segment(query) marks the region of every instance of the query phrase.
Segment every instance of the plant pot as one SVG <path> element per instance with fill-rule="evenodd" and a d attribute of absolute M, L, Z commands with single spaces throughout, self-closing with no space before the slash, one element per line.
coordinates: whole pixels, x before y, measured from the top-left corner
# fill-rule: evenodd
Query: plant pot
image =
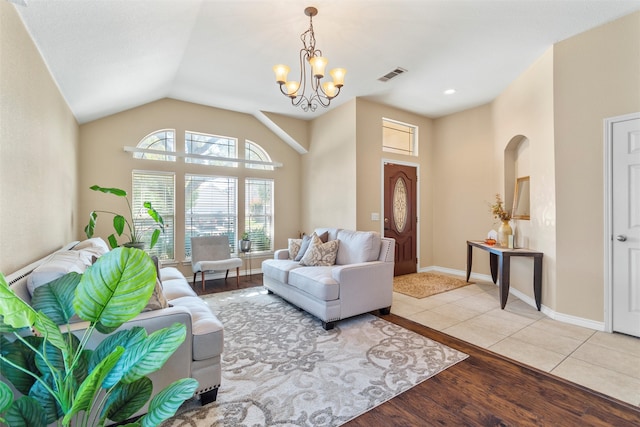
<path fill-rule="evenodd" d="M 142 250 L 144 250 L 145 246 L 145 242 L 128 242 L 123 244 L 124 247 L 134 248 Z"/>
<path fill-rule="evenodd" d="M 251 241 L 249 240 L 241 240 L 238 242 L 239 250 L 242 252 L 249 252 L 251 249 Z"/>

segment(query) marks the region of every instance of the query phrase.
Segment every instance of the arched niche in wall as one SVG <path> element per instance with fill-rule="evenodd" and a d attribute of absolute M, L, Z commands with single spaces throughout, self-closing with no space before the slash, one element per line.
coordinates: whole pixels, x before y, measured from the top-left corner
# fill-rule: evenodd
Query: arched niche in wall
<path fill-rule="evenodd" d="M 504 179 L 505 191 L 504 196 L 505 204 L 505 208 L 511 211 L 514 201 L 514 196 L 517 178 L 527 177 L 531 177 L 531 171 L 530 146 L 529 139 L 523 135 L 515 135 L 509 142 L 505 148 L 504 153 Z"/>

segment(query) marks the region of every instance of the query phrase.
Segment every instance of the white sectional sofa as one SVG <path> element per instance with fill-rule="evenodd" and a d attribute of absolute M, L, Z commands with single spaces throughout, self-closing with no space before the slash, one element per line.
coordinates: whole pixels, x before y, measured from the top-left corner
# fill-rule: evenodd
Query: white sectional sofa
<path fill-rule="evenodd" d="M 394 239 L 381 237 L 379 233 L 373 232 L 345 230 L 336 228 L 319 228 L 313 233 L 318 236 L 326 235 L 327 245 L 336 245 L 328 242 L 337 241 L 337 251 L 334 265 L 308 265 L 316 264 L 312 259 L 309 263 L 309 253 L 296 262 L 296 256 L 291 253 L 301 243 L 289 238 L 289 248 L 275 251 L 274 258 L 262 262 L 263 283 L 266 288 L 296 306 L 319 318 L 324 328 L 328 330 L 334 327 L 336 321 L 378 309 L 384 314 L 389 312 L 392 302 L 395 243 Z"/>
<path fill-rule="evenodd" d="M 223 325 L 211 311 L 206 303 L 199 298 L 185 278 L 176 268 L 168 267 L 159 269 L 163 295 L 166 299 L 166 303 L 153 302 L 155 293 L 146 309 L 131 321 L 122 325 L 121 329 L 129 329 L 135 326 L 142 326 L 150 333 L 178 322 L 186 325 L 187 335 L 185 340 L 160 370 L 148 375 L 153 383 L 153 396 L 177 379 L 192 377 L 200 383 L 196 392 L 203 405 L 216 400 L 217 392 L 221 382 L 221 356 L 223 349 Z M 99 256 L 109 249 L 102 239 L 94 238 L 79 242 L 74 242 L 55 252 L 6 277 L 7 282 L 18 296 L 30 304 L 32 289 L 36 286 L 46 283 L 71 271 L 82 273 L 91 262 L 91 256 Z M 95 331 L 89 343 L 89 348 L 94 348 L 106 337 Z M 74 333 L 79 334 L 88 326 L 88 322 L 72 323 Z M 145 412 L 145 407 L 137 415 Z"/>

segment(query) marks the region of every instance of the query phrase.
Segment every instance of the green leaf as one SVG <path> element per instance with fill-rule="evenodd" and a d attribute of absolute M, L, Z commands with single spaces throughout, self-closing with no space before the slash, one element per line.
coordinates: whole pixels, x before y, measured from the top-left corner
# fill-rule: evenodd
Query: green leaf
<path fill-rule="evenodd" d="M 37 367 L 35 361 L 35 352 L 29 348 L 26 344 L 19 340 L 10 343 L 3 335 L 0 339 L 0 355 L 9 361 L 36 375 L 41 375 Z M 0 374 L 7 380 L 11 382 L 15 388 L 26 396 L 35 381 L 34 377 L 10 365 L 4 361 L 0 361 Z M 22 338 L 34 348 L 38 348 L 43 340 L 41 337 L 29 336 Z"/>
<path fill-rule="evenodd" d="M 69 354 L 69 350 L 61 332 L 58 326 L 44 314 L 40 312 L 33 327 L 42 334 L 46 342 L 60 350 L 65 356 Z"/>
<path fill-rule="evenodd" d="M 149 256 L 145 252 L 131 248 L 119 247 L 103 255 L 90 267 L 85 272 L 76 290 L 74 302 L 74 307 L 80 318 L 96 324 L 96 328 L 101 332 L 118 327 L 123 323 L 136 317 L 145 307 L 155 287 L 156 275 L 155 265 Z"/>
<path fill-rule="evenodd" d="M 2 322 L 15 328 L 31 327 L 34 323 L 37 315 L 31 306 L 19 298 L 9 286 L 6 281 L 3 275 L 0 272 L 0 315 L 4 318 Z"/>
<path fill-rule="evenodd" d="M 147 333 L 145 329 L 141 327 L 135 327 L 129 330 L 119 331 L 103 340 L 95 349 L 89 362 L 89 370 L 92 370 L 100 361 L 114 350 L 118 346 L 125 348 L 125 353 L 109 374 L 102 385 L 103 388 L 109 388 L 115 385 L 129 368 L 127 364 L 127 353 L 132 351 L 139 342 L 144 341 L 147 337 Z"/>
<path fill-rule="evenodd" d="M 118 247 L 119 246 L 116 238 L 114 234 L 112 234 L 108 236 L 108 238 L 109 244 L 111 249 L 114 249 Z"/>
<path fill-rule="evenodd" d="M 179 407 L 188 399 L 192 397 L 198 386 L 198 382 L 194 379 L 190 378 L 185 378 L 176 381 L 157 394 L 151 401 L 149 405 L 149 411 L 141 420 L 141 425 L 144 427 L 156 426 L 173 416 Z"/>
<path fill-rule="evenodd" d="M 115 215 L 113 219 L 113 226 L 119 236 L 121 236 L 124 230 L 124 227 L 126 223 L 126 219 L 121 215 Z"/>
<path fill-rule="evenodd" d="M 9 386 L 3 382 L 0 382 L 0 414 L 6 411 L 12 403 L 14 395 Z"/>
<path fill-rule="evenodd" d="M 49 392 L 40 381 L 36 381 L 27 395 L 36 400 L 44 412 L 47 424 L 53 423 L 64 415 L 64 409 L 61 408 L 55 398 Z M 55 390 L 53 378 L 51 374 L 47 373 L 40 378 L 46 382 L 51 389 Z M 67 399 L 63 401 L 67 408 L 70 406 L 71 402 Z M 63 400 L 66 396 L 59 395 Z"/>
<path fill-rule="evenodd" d="M 101 415 L 101 419 L 107 418 L 116 423 L 122 422 L 130 418 L 140 409 L 141 409 L 151 396 L 153 385 L 151 380 L 147 377 L 142 377 L 137 381 L 130 384 L 125 384 L 121 383 L 116 385 L 110 394 Z"/>
<path fill-rule="evenodd" d="M 39 349 L 40 353 L 45 355 L 49 364 L 59 371 L 64 372 L 65 368 L 64 358 L 67 357 L 69 365 L 71 356 L 75 354 L 80 344 L 79 339 L 74 335 L 70 333 L 60 334 L 59 340 L 60 339 L 64 348 L 62 349 L 48 341 L 44 340 L 41 344 Z M 35 358 L 36 365 L 40 372 L 46 373 L 50 371 L 49 367 L 42 358 L 39 353 Z"/>
<path fill-rule="evenodd" d="M 155 222 L 159 224 L 162 229 L 164 229 L 164 221 L 161 215 L 152 206 L 151 202 L 143 202 L 143 206 L 147 209 L 147 212 Z"/>
<path fill-rule="evenodd" d="M 129 369 L 126 369 L 122 381 L 126 383 L 132 382 L 161 368 L 166 361 L 171 356 L 184 340 L 186 336 L 186 325 L 175 322 L 172 326 L 158 330 L 148 336 L 147 339 L 137 344 L 128 351 L 123 357 Z"/>
<path fill-rule="evenodd" d="M 67 324 L 75 313 L 73 306 L 73 302 L 74 292 L 81 278 L 81 274 L 74 272 L 70 272 L 59 278 L 35 289 L 31 303 L 32 307 L 37 311 L 41 311 L 45 314 L 54 322 L 58 325 Z"/>
<path fill-rule="evenodd" d="M 90 214 L 90 218 L 88 223 L 84 230 L 87 237 L 87 238 L 91 238 L 93 237 L 96 224 L 97 216 L 97 212 L 93 211 Z"/>
<path fill-rule="evenodd" d="M 126 191 L 122 190 L 123 189 L 115 188 L 101 187 L 97 185 L 94 185 L 90 187 L 91 190 L 98 191 L 109 194 L 112 194 L 121 197 L 126 197 L 127 195 Z"/>
<path fill-rule="evenodd" d="M 150 249 L 154 247 L 158 240 L 160 236 L 160 231 L 159 229 L 155 229 L 152 234 L 150 245 Z"/>
<path fill-rule="evenodd" d="M 46 427 L 47 423 L 43 409 L 35 399 L 27 396 L 24 396 L 14 402 L 4 416 L 8 425 L 12 427 Z"/>
<path fill-rule="evenodd" d="M 100 385 L 109 372 L 117 362 L 124 352 L 123 347 L 118 347 L 97 366 L 82 383 L 75 395 L 75 399 L 72 406 L 63 418 L 63 424 L 67 425 L 76 413 L 83 411 L 90 411 L 100 387 Z"/>

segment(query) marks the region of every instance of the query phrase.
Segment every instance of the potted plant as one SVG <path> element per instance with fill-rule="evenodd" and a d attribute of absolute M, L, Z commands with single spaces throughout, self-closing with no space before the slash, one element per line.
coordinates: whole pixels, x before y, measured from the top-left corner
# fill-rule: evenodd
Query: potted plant
<path fill-rule="evenodd" d="M 0 273 L 0 366 L 3 376 L 23 395 L 16 398 L 8 385 L 0 381 L 0 422 L 13 426 L 44 427 L 49 424 L 84 426 L 103 426 L 109 420 L 118 423 L 125 421 L 142 408 L 152 393 L 152 382 L 146 375 L 159 369 L 186 338 L 186 325 L 178 323 L 150 334 L 140 327 L 112 333 L 124 323 L 134 318 L 144 309 L 155 287 L 156 270 L 153 262 L 145 252 L 132 248 L 117 248 L 102 256 L 82 274 L 72 272 L 36 289 L 30 306 L 14 293 Z M 156 426 L 175 414 L 178 407 L 195 392 L 198 382 L 190 377 L 174 382 L 155 396 L 150 402 L 147 414 L 129 426 Z M 90 324 L 79 338 L 71 333 L 70 319 L 75 315 Z M 90 337 L 96 331 L 109 336 L 92 351 L 87 348 Z"/>
<path fill-rule="evenodd" d="M 509 244 L 509 237 L 514 233 L 509 223 L 511 219 L 511 214 L 504 209 L 502 200 L 500 194 L 496 194 L 496 199 L 495 203 L 491 205 L 491 212 L 495 218 L 500 220 L 501 224 L 498 230 L 498 243 L 500 246 L 507 247 Z"/>
<path fill-rule="evenodd" d="M 249 238 L 249 234 L 248 232 L 244 232 L 241 237 L 241 240 L 238 242 L 239 244 L 240 251 L 244 253 L 249 252 L 251 249 L 251 241 Z"/>
<path fill-rule="evenodd" d="M 105 213 L 113 215 L 113 225 L 115 233 L 108 236 L 109 245 L 112 249 L 119 246 L 116 236 L 122 236 L 123 232 L 130 240 L 123 245 L 144 249 L 144 242 L 141 240 L 146 231 L 153 229 L 150 242 L 150 249 L 152 249 L 159 239 L 161 232 L 164 232 L 164 221 L 160 214 L 153 208 L 151 202 L 145 201 L 143 206 L 150 218 L 154 221 L 152 227 L 144 227 L 135 217 L 126 191 L 118 188 L 110 188 L 93 185 L 89 189 L 125 198 L 129 212 L 130 221 L 124 216 L 111 211 L 96 210 L 91 212 L 89 222 L 84 230 L 87 237 L 89 238 L 93 237 L 97 219 L 99 213 Z M 129 233 L 125 233 L 125 224 Z"/>

